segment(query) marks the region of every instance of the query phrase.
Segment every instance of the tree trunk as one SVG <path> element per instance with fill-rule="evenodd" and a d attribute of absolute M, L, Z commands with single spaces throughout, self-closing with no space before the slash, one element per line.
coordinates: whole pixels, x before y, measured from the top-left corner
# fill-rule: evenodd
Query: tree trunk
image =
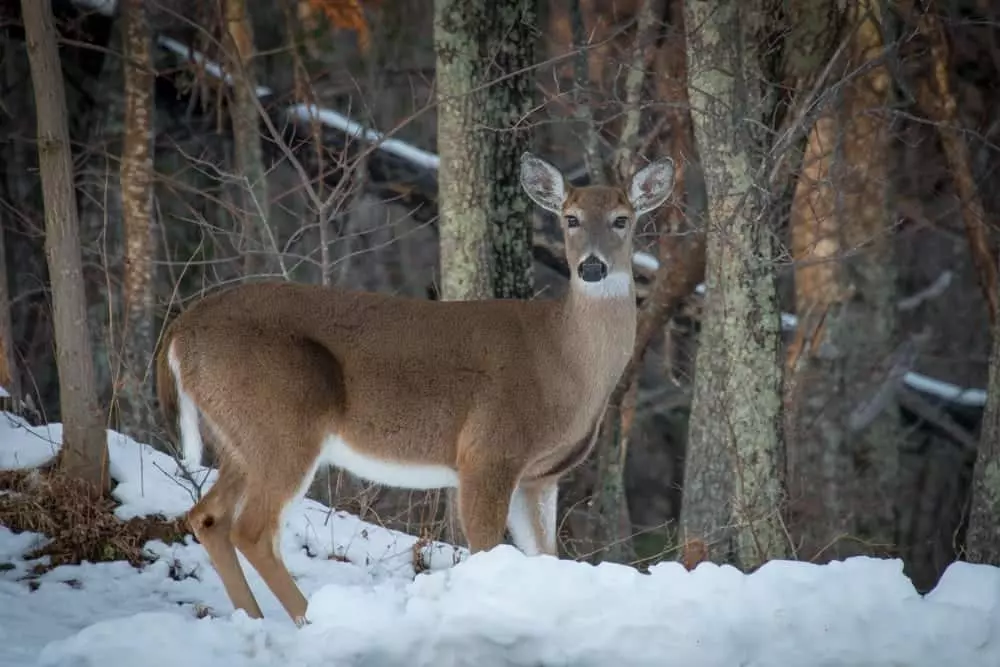
<path fill-rule="evenodd" d="M 488 62 L 493 63 L 483 84 L 507 77 L 485 90 L 485 102 L 479 122 L 491 130 L 487 138 L 491 145 L 491 158 L 487 166 L 486 183 L 490 193 L 489 209 L 492 222 L 492 293 L 495 298 L 530 298 L 534 295 L 532 220 L 530 201 L 521 190 L 519 178 L 521 154 L 533 148 L 533 126 L 525 120 L 536 106 L 535 65 L 537 15 L 535 7 L 538 0 L 508 0 L 487 5 L 492 17 L 479 29 L 487 33 L 482 36 L 488 45 Z"/>
<path fill-rule="evenodd" d="M 993 338 L 987 394 L 987 402 L 981 426 L 981 432 L 971 491 L 971 508 L 966 538 L 966 559 L 971 562 L 1000 566 L 1000 323 L 994 323 L 993 328 Z"/>
<path fill-rule="evenodd" d="M 63 445 L 59 465 L 69 474 L 87 481 L 102 493 L 109 489 L 107 441 L 105 425 L 96 400 L 93 362 L 87 331 L 87 315 L 82 274 L 76 196 L 73 184 L 71 151 L 66 113 L 65 93 L 56 39 L 56 29 L 49 3 L 22 0 L 22 8 L 36 107 L 39 162 L 44 201 L 47 258 L 52 288 L 52 302 L 63 427 Z"/>
<path fill-rule="evenodd" d="M 273 265 L 271 259 L 278 250 L 272 243 L 269 222 L 270 201 L 266 170 L 264 164 L 256 92 L 257 86 L 253 63 L 255 52 L 253 32 L 246 0 L 224 0 L 226 25 L 228 34 L 233 81 L 233 96 L 230 109 L 235 157 L 235 169 L 239 179 L 243 205 L 240 214 L 243 220 L 244 250 L 244 277 L 249 278 L 269 272 Z"/>
<path fill-rule="evenodd" d="M 434 38 L 436 57 L 436 79 L 438 102 L 439 192 L 441 288 L 439 292 L 443 300 L 474 299 L 489 298 L 492 294 L 490 234 L 492 197 L 490 191 L 489 170 L 492 166 L 491 139 L 485 125 L 488 94 L 478 88 L 486 78 L 486 37 L 492 12 L 490 0 L 435 0 Z"/>
<path fill-rule="evenodd" d="M 690 551 L 704 549 L 714 561 L 732 560 L 749 569 L 767 560 L 787 556 L 789 546 L 780 523 L 784 498 L 780 342 L 774 266 L 777 251 L 761 188 L 752 175 L 760 169 L 761 72 L 758 65 L 755 26 L 763 17 L 759 3 L 719 3 L 714 0 L 693 0 L 685 3 L 689 86 L 694 134 L 704 169 L 708 199 L 706 242 L 706 295 L 698 351 L 681 514 L 682 535 Z"/>
<path fill-rule="evenodd" d="M 149 370 L 154 351 L 153 305 L 154 289 L 153 261 L 155 250 L 152 215 L 153 177 L 152 142 L 155 110 L 153 103 L 153 72 L 144 0 L 125 0 L 122 4 L 124 38 L 125 126 L 120 175 L 122 196 L 125 249 L 123 292 L 124 315 L 122 389 L 126 410 L 120 415 L 124 431 L 141 442 L 148 442 L 154 426 L 152 383 Z"/>
<path fill-rule="evenodd" d="M 878 2 L 851 3 L 845 18 L 850 37 L 846 62 L 835 70 L 851 78 L 836 82 L 831 98 L 810 133 L 791 209 L 792 249 L 796 263 L 795 286 L 799 327 L 788 356 L 788 405 L 790 528 L 803 560 L 824 560 L 862 553 L 887 554 L 894 552 L 900 416 L 893 394 L 881 390 L 892 381 L 891 359 L 896 329 L 895 280 L 887 201 L 888 159 L 891 148 L 886 110 L 891 89 L 887 68 L 873 61 L 883 55 Z"/>

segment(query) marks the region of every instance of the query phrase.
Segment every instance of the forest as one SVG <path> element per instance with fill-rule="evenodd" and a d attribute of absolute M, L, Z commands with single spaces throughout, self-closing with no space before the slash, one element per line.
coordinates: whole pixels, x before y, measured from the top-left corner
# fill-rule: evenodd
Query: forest
<path fill-rule="evenodd" d="M 166 326 L 200 298 L 229 285 L 263 280 L 311 283 L 429 300 L 550 299 L 566 291 L 570 275 L 559 219 L 533 205 L 519 185 L 519 156 L 528 150 L 557 166 L 572 185 L 621 184 L 654 159 L 671 157 L 677 172 L 669 201 L 637 222 L 632 259 L 638 310 L 633 354 L 607 405 L 592 454 L 560 484 L 558 550 L 565 559 L 649 566 L 662 561 L 730 563 L 748 572 L 775 558 L 824 563 L 860 555 L 899 558 L 918 591 L 930 591 L 953 561 L 1000 565 L 1000 350 L 996 217 L 1000 212 L 1000 3 L 983 0 L 287 0 L 0 0 L 0 380 L 5 410 L 36 424 L 63 422 L 64 444 L 57 471 L 91 485 L 99 503 L 115 483 L 108 465 L 106 428 L 170 453 L 178 449 L 157 403 L 155 354 Z M 333 468 L 320 470 L 307 495 L 370 522 L 428 539 L 463 545 L 452 490 L 409 491 L 372 484 Z"/>

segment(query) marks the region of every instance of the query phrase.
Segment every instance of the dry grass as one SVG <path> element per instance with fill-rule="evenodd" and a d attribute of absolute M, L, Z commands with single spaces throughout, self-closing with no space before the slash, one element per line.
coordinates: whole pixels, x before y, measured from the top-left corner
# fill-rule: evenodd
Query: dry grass
<path fill-rule="evenodd" d="M 161 516 L 140 517 L 122 521 L 113 514 L 117 503 L 109 497 L 95 499 L 85 483 L 54 470 L 0 471 L 0 524 L 15 532 L 29 531 L 41 533 L 51 539 L 47 544 L 25 555 L 29 560 L 49 556 L 49 568 L 86 561 L 95 562 L 124 560 L 137 567 L 153 560 L 142 548 L 146 542 L 156 539 L 169 543 L 182 541 L 188 530 L 182 519 L 168 520 Z"/>

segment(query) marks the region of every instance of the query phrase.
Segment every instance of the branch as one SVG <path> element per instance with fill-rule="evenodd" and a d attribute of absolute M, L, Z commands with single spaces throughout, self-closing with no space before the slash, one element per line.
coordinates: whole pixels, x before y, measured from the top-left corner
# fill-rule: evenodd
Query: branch
<path fill-rule="evenodd" d="M 583 45 L 588 41 L 586 36 L 582 9 L 580 0 L 571 0 L 569 10 L 572 33 L 572 42 L 577 51 L 574 61 L 574 115 L 583 126 L 584 134 L 583 150 L 585 167 L 592 183 L 599 184 L 603 183 L 604 177 L 600 153 L 598 132 L 590 102 L 585 99 L 584 84 L 589 83 L 589 56 Z"/>
<path fill-rule="evenodd" d="M 960 201 L 960 205 L 969 245 L 989 314 L 991 325 L 996 326 L 999 303 L 997 269 L 986 223 L 986 217 L 973 176 L 968 148 L 961 133 L 961 126 L 957 111 L 957 101 L 951 89 L 948 45 L 941 19 L 929 8 L 918 19 L 918 30 L 927 37 L 931 45 L 932 76 L 920 78 L 917 88 L 917 102 L 923 114 L 935 122 Z"/>
<path fill-rule="evenodd" d="M 646 36 L 654 38 L 657 32 L 656 17 L 662 14 L 662 0 L 644 0 L 639 7 L 632 56 L 625 84 L 625 105 L 627 109 L 619 138 L 619 144 L 613 159 L 613 169 L 620 182 L 626 182 L 631 175 L 638 141 L 642 109 L 640 104 L 640 100 L 646 73 L 652 59 L 652 49 L 647 48 L 647 43 L 653 41 Z"/>

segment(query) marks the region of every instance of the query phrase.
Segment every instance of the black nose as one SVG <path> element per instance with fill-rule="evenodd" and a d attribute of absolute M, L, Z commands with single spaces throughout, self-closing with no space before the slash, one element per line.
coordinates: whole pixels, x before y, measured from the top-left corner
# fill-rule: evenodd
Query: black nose
<path fill-rule="evenodd" d="M 606 263 L 594 255 L 589 255 L 578 265 L 578 274 L 585 282 L 597 282 L 605 278 L 608 272 L 608 267 Z"/>

